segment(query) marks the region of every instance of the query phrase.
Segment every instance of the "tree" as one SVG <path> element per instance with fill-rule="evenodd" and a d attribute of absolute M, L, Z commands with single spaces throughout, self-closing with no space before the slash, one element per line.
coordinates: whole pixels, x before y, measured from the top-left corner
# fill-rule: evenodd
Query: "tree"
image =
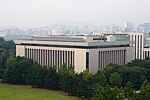
<path fill-rule="evenodd" d="M 61 89 L 65 92 L 70 94 L 74 91 L 72 91 L 72 87 L 74 83 L 73 82 L 73 78 L 75 74 L 74 69 L 73 67 L 69 66 L 68 67 L 65 63 L 64 65 L 62 65 L 58 72 L 59 76 L 59 84 Z"/>
<path fill-rule="evenodd" d="M 44 80 L 46 75 L 46 71 L 44 67 L 42 67 L 38 64 L 34 63 L 36 64 L 33 64 L 33 65 L 29 70 L 27 77 L 27 80 L 28 84 L 32 85 L 32 87 L 44 87 Z"/>
<path fill-rule="evenodd" d="M 133 85 L 129 80 L 126 84 L 126 86 L 124 90 L 124 93 L 125 97 L 129 99 L 129 100 L 133 97 L 134 93 L 134 86 Z"/>
<path fill-rule="evenodd" d="M 145 80 L 140 88 L 140 91 L 143 92 L 147 89 L 146 88 L 149 84 L 147 80 Z"/>
<path fill-rule="evenodd" d="M 4 73 L 4 70 L 2 69 L 0 69 L 0 78 L 1 80 Z"/>
<path fill-rule="evenodd" d="M 82 72 L 78 75 L 78 79 L 76 87 L 76 95 L 81 97 L 84 98 L 88 98 L 88 99 L 92 97 L 90 96 L 94 95 L 92 93 L 92 89 L 93 87 L 92 86 L 94 82 L 92 77 L 94 76 L 87 70 L 86 70 Z"/>
<path fill-rule="evenodd" d="M 148 68 L 149 70 L 150 63 L 149 59 L 145 60 L 142 60 L 136 59 L 131 62 L 127 64 L 129 65 L 126 66 L 132 67 L 139 66 L 139 67 Z"/>
<path fill-rule="evenodd" d="M 27 75 L 30 67 L 32 66 L 32 62 L 24 58 L 21 58 L 21 59 L 17 57 L 16 59 L 13 54 L 10 54 L 9 58 L 7 60 L 6 69 L 4 69 L 3 81 L 4 80 L 6 82 L 16 84 L 25 84 L 27 79 Z"/>
<path fill-rule="evenodd" d="M 109 64 L 104 70 L 105 78 L 106 76 L 106 81 L 109 82 L 109 78 L 111 74 L 118 71 L 118 69 L 120 69 L 122 67 L 116 64 Z"/>
<path fill-rule="evenodd" d="M 101 86 L 100 86 L 96 88 L 98 88 L 98 89 L 97 93 L 92 97 L 92 100 L 106 100 L 104 96 L 105 94 L 104 88 Z"/>
<path fill-rule="evenodd" d="M 99 84 L 101 86 L 105 86 L 106 84 L 106 79 L 103 71 L 101 70 L 100 70 L 93 76 L 94 80 L 93 78 L 95 84 Z"/>
<path fill-rule="evenodd" d="M 149 82 L 147 85 L 147 81 L 146 81 L 142 84 L 140 93 L 136 93 L 133 97 L 132 100 L 150 100 L 150 94 L 149 96 L 150 92 L 150 87 Z"/>
<path fill-rule="evenodd" d="M 106 87 L 99 86 L 98 92 L 92 97 L 92 100 L 124 100 L 124 96 L 122 92 L 116 87 L 112 88 L 108 85 L 106 85 Z"/>
<path fill-rule="evenodd" d="M 27 83 L 27 78 L 28 72 L 32 65 L 32 62 L 23 58 L 24 59 L 19 60 L 17 64 L 18 65 L 18 69 L 16 70 L 19 70 L 20 82 L 20 83 L 24 84 Z"/>
<path fill-rule="evenodd" d="M 114 86 L 118 86 L 121 85 L 122 81 L 122 77 L 120 76 L 121 75 L 116 72 L 115 72 L 111 74 L 109 79 L 111 84 Z"/>
<path fill-rule="evenodd" d="M 3 77 L 2 78 L 4 82 L 6 82 L 14 84 L 19 84 L 20 79 L 21 79 L 19 75 L 20 73 L 19 68 L 18 67 L 20 66 L 18 66 L 16 61 L 11 64 L 8 64 L 6 65 L 10 67 L 7 67 L 4 71 Z"/>
<path fill-rule="evenodd" d="M 17 61 L 16 60 L 15 56 L 13 52 L 12 51 L 7 59 L 6 66 L 7 68 L 13 64 L 13 63 Z"/>
<path fill-rule="evenodd" d="M 145 73 L 146 73 L 144 68 L 140 67 L 126 67 L 128 68 L 124 69 L 122 74 L 123 80 L 123 84 L 128 82 L 129 81 L 135 85 L 133 86 L 137 89 L 139 89 L 141 85 L 144 81 L 145 79 L 146 81 Z"/>
<path fill-rule="evenodd" d="M 7 57 L 5 53 L 7 52 L 3 51 L 4 52 L 0 53 L 0 69 L 4 69 L 6 65 Z"/>
<path fill-rule="evenodd" d="M 45 86 L 49 88 L 50 89 L 58 89 L 59 87 L 59 77 L 56 71 L 56 69 L 49 67 L 51 68 L 47 69 L 47 72 L 45 78 Z"/>

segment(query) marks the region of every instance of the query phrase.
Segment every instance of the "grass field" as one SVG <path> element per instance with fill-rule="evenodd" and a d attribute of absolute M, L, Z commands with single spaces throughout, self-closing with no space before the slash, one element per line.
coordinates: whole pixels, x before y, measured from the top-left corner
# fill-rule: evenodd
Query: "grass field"
<path fill-rule="evenodd" d="M 14 85 L 0 84 L 0 100 L 78 100 L 80 99 L 75 97 L 65 96 L 66 95 L 62 92 L 58 91 L 54 91 L 43 89 L 34 89 L 29 86 L 18 86 Z"/>

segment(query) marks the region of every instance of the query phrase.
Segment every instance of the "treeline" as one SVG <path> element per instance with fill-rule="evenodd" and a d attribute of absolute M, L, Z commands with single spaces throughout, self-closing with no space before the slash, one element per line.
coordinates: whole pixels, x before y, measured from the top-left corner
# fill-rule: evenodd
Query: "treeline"
<path fill-rule="evenodd" d="M 16 57 L 12 52 L 8 58 L 7 57 L 6 65 L 2 72 L 1 76 L 2 82 L 13 84 L 19 84 L 30 85 L 34 88 L 38 87 L 39 88 L 44 88 L 65 91 L 66 95 L 70 95 L 77 96 L 83 98 L 95 100 L 123 100 L 127 98 L 131 100 L 148 100 L 150 99 L 149 92 L 150 94 L 149 75 L 149 70 L 150 68 L 146 66 L 137 67 L 137 63 L 144 64 L 147 62 L 147 64 L 150 64 L 150 60 L 135 60 L 132 62 L 127 65 L 129 66 L 120 66 L 115 64 L 111 64 L 107 66 L 104 70 L 99 70 L 96 74 L 92 74 L 87 70 L 84 71 L 80 73 L 76 73 L 74 72 L 74 68 L 72 66 L 68 66 L 64 64 L 60 69 L 55 69 L 55 67 L 53 67 L 47 68 L 47 66 L 43 67 L 38 64 L 33 62 L 32 60 L 21 57 Z M 136 93 L 139 89 L 141 93 Z"/>

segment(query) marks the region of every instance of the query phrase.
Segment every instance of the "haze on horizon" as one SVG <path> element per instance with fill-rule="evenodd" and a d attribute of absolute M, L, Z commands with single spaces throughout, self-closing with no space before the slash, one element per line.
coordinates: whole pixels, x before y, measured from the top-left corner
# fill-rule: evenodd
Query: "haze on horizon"
<path fill-rule="evenodd" d="M 149 3 L 150 5 L 150 0 L 0 0 L 0 26 L 24 26 L 28 27 L 35 26 L 40 26 L 45 25 L 54 24 L 58 23 L 62 21 L 67 21 L 85 23 L 89 23 L 101 25 L 112 24 L 120 24 L 125 22 L 126 21 L 131 21 L 137 23 L 150 22 L 150 13 L 149 9 L 150 9 Z"/>

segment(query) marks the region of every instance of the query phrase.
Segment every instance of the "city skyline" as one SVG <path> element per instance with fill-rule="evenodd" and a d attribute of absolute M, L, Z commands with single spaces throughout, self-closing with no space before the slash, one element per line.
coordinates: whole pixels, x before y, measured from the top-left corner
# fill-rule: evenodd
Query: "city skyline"
<path fill-rule="evenodd" d="M 1 12 L 0 21 L 0 26 L 17 26 L 34 27 L 43 26 L 51 24 L 56 24 L 60 22 L 67 21 L 74 22 L 95 24 L 100 25 L 117 24 L 121 24 L 127 21 L 130 21 L 135 23 L 139 23 L 150 22 L 150 15 L 148 12 L 149 8 L 150 9 L 149 5 L 150 1 L 148 0 L 119 0 L 112 1 L 112 0 L 76 0 L 72 1 L 68 0 L 60 0 L 62 1 L 54 0 L 43 0 L 45 1 L 39 0 L 1 0 L 0 7 L 0 14 Z"/>

